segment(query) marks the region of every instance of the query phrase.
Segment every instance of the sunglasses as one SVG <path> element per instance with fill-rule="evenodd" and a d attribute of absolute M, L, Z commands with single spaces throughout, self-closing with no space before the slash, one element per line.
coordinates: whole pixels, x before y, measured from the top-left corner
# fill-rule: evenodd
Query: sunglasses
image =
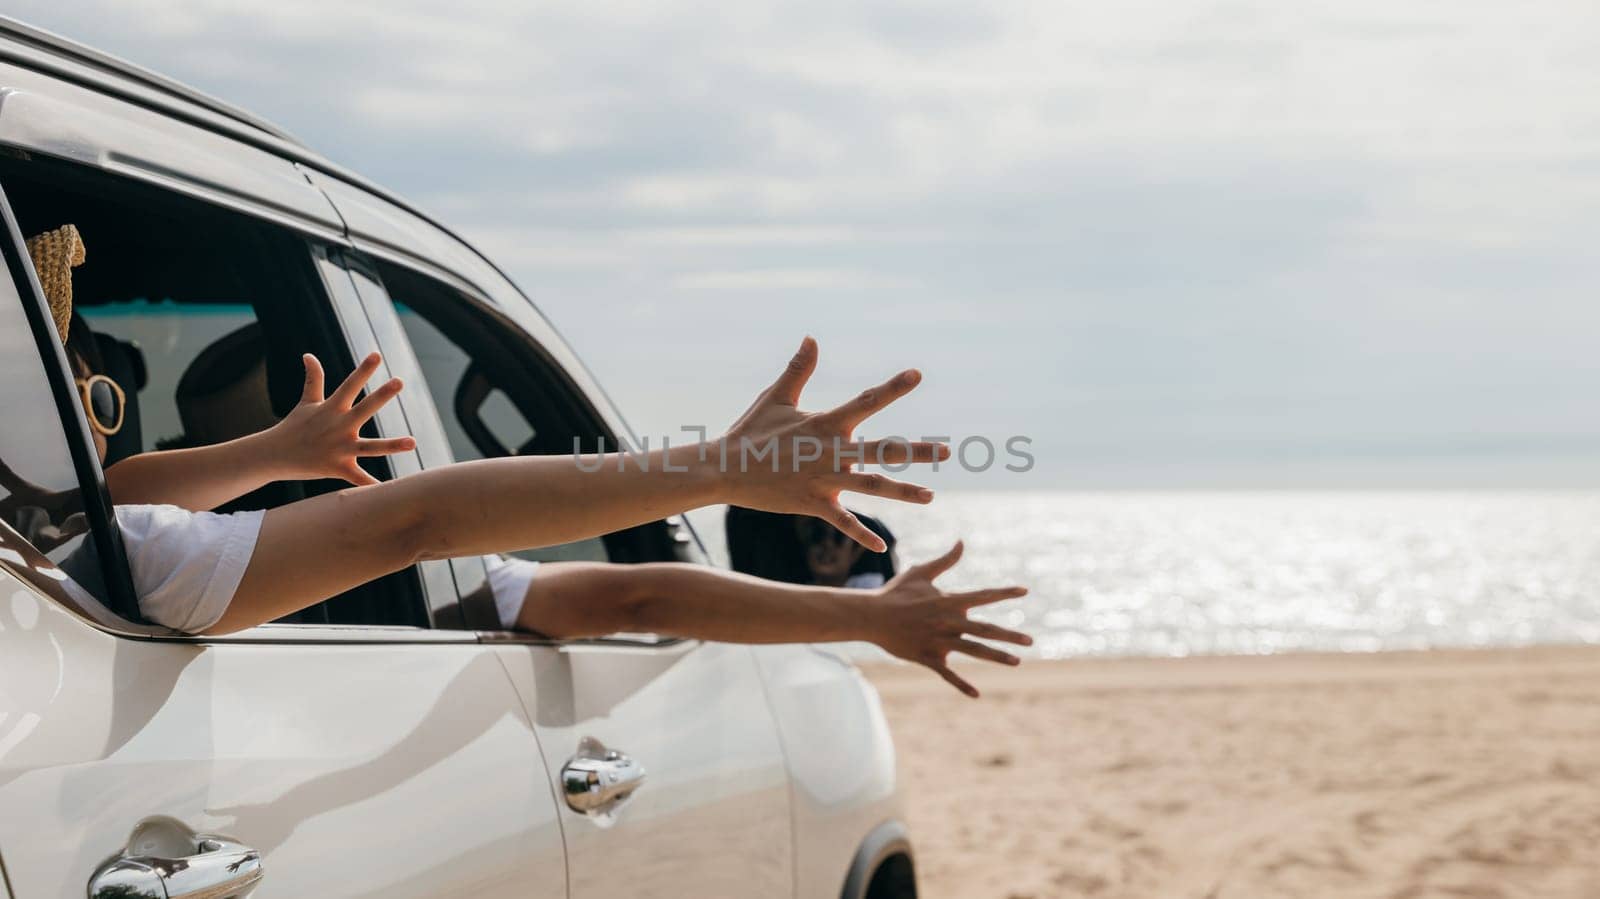
<path fill-rule="evenodd" d="M 103 436 L 114 436 L 122 427 L 125 408 L 125 394 L 117 383 L 105 375 L 96 374 L 88 377 L 75 379 L 88 420 L 92 428 Z"/>

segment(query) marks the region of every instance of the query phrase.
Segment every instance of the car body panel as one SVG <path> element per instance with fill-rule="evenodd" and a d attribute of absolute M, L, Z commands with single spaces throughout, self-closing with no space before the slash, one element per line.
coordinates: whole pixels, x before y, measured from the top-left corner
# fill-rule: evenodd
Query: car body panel
<path fill-rule="evenodd" d="M 876 826 L 902 818 L 892 740 L 877 693 L 845 656 L 831 648 L 801 645 L 757 646 L 753 650 L 788 759 L 796 840 L 796 896 L 802 899 L 832 899 L 838 897 L 855 854 Z"/>
<path fill-rule="evenodd" d="M 262 852 L 267 875 L 255 896 L 564 896 L 565 874 L 559 823 L 530 724 L 492 651 L 477 644 L 199 642 L 121 639 L 94 629 L 7 573 L 0 573 L 0 808 L 0 837 L 12 885 L 21 896 L 76 896 L 103 860 L 122 849 L 135 825 L 152 816 L 169 816 L 198 832 L 225 833 Z"/>
<path fill-rule="evenodd" d="M 792 887 L 789 797 L 785 760 L 748 647 L 682 641 L 661 647 L 592 643 L 557 646 L 507 645 L 498 650 L 527 705 L 545 750 L 553 787 L 559 788 L 561 767 L 587 736 L 629 756 L 644 768 L 647 780 L 608 822 L 562 807 L 572 899 L 612 899 L 619 896 L 713 899 L 790 895 Z"/>

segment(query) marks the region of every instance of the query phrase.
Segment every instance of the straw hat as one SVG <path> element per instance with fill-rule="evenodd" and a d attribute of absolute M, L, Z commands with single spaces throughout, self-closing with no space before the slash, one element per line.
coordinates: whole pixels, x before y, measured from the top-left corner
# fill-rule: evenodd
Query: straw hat
<path fill-rule="evenodd" d="M 26 239 L 26 245 L 61 339 L 66 341 L 72 312 L 72 278 L 71 269 L 85 261 L 85 246 L 75 225 L 68 224 Z"/>

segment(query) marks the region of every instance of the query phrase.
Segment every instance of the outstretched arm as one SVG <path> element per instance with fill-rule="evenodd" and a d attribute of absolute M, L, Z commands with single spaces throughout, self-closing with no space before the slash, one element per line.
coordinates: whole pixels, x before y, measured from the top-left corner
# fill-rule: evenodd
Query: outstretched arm
<path fill-rule="evenodd" d="M 816 363 L 816 343 L 807 338 L 786 370 L 720 440 L 637 456 L 614 454 L 582 460 L 561 456 L 499 458 L 456 464 L 386 483 L 327 494 L 268 511 L 255 550 L 229 611 L 210 631 L 220 634 L 272 620 L 422 559 L 477 555 L 565 543 L 631 527 L 700 506 L 723 503 L 824 517 L 871 548 L 882 549 L 882 541 L 839 505 L 839 493 L 846 490 L 926 504 L 933 496 L 926 488 L 852 470 L 856 462 L 928 462 L 948 457 L 948 447 L 929 443 L 854 441 L 855 426 L 915 387 L 921 376 L 910 370 L 826 413 L 799 411 L 798 398 Z M 740 464 L 745 446 L 771 454 Z"/>
<path fill-rule="evenodd" d="M 1026 646 L 1033 641 L 1025 634 L 968 618 L 971 608 L 1026 595 L 1025 588 L 1010 587 L 946 594 L 932 582 L 956 563 L 963 549 L 960 543 L 936 560 L 910 567 L 879 590 L 858 590 L 786 584 L 691 564 L 543 563 L 529 588 L 516 627 L 562 640 L 625 632 L 647 632 L 676 637 L 746 644 L 860 640 L 874 643 L 898 656 L 928 666 L 969 696 L 978 692 L 949 668 L 947 655 L 960 653 L 1003 664 L 1017 665 L 1016 656 L 971 639 L 968 635 Z"/>
<path fill-rule="evenodd" d="M 387 455 L 411 450 L 415 444 L 410 436 L 368 440 L 359 436 L 360 427 L 400 392 L 401 383 L 395 378 L 356 402 L 357 397 L 382 360 L 375 353 L 365 359 L 332 395 L 324 399 L 324 374 L 316 357 L 305 355 L 306 380 L 301 401 L 283 420 L 264 430 L 222 443 L 201 447 L 143 453 L 119 461 L 105 471 L 107 487 L 115 504 L 172 504 L 194 511 L 210 510 L 274 481 L 339 478 L 358 485 L 378 483 L 355 462 L 358 456 Z"/>

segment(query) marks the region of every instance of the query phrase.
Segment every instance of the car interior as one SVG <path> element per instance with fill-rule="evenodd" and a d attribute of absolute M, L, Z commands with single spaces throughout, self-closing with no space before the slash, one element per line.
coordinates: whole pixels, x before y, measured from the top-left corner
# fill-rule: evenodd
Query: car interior
<path fill-rule="evenodd" d="M 215 206 L 80 165 L 14 151 L 0 151 L 0 181 L 25 236 L 70 223 L 77 225 L 86 245 L 86 261 L 74 271 L 74 305 L 93 330 L 108 375 L 123 387 L 127 400 L 123 428 L 108 440 L 107 466 L 138 452 L 212 444 L 268 427 L 297 403 L 303 382 L 302 353 L 313 352 L 323 361 L 329 385 L 337 384 L 354 366 L 303 236 Z M 391 297 L 443 422 L 456 461 L 512 455 L 595 452 L 604 433 L 607 448 L 616 448 L 615 438 L 543 349 L 488 304 L 465 296 L 453 287 L 399 265 L 362 259 Z M 403 570 L 281 619 L 282 623 L 430 626 L 426 600 L 416 572 Z M 517 553 L 531 559 L 636 562 L 686 559 L 685 536 L 659 521 L 585 541 Z M 267 509 L 347 486 L 343 481 L 274 482 L 217 510 Z M 360 464 L 380 480 L 393 477 L 387 459 L 366 458 Z M 372 422 L 363 433 L 378 436 Z"/>
<path fill-rule="evenodd" d="M 303 383 L 302 353 L 313 352 L 324 362 L 330 383 L 339 383 L 354 364 L 328 308 L 304 238 L 236 213 L 70 163 L 13 152 L 0 155 L 0 181 L 25 236 L 70 223 L 77 225 L 87 248 L 85 262 L 74 271 L 74 305 L 94 331 L 109 375 L 123 387 L 127 401 L 122 431 L 108 439 L 107 466 L 137 452 L 207 444 L 236 434 L 223 411 L 236 418 L 245 412 L 235 397 L 212 396 L 206 385 L 234 385 L 248 364 L 257 367 L 254 382 L 264 389 L 253 410 L 274 420 L 295 406 Z M 286 623 L 428 625 L 426 605 L 415 573 L 403 570 L 282 619 Z M 271 508 L 345 486 L 342 481 L 274 483 L 218 509 L 222 511 Z M 391 476 L 386 459 L 362 459 L 363 466 L 380 479 Z"/>

